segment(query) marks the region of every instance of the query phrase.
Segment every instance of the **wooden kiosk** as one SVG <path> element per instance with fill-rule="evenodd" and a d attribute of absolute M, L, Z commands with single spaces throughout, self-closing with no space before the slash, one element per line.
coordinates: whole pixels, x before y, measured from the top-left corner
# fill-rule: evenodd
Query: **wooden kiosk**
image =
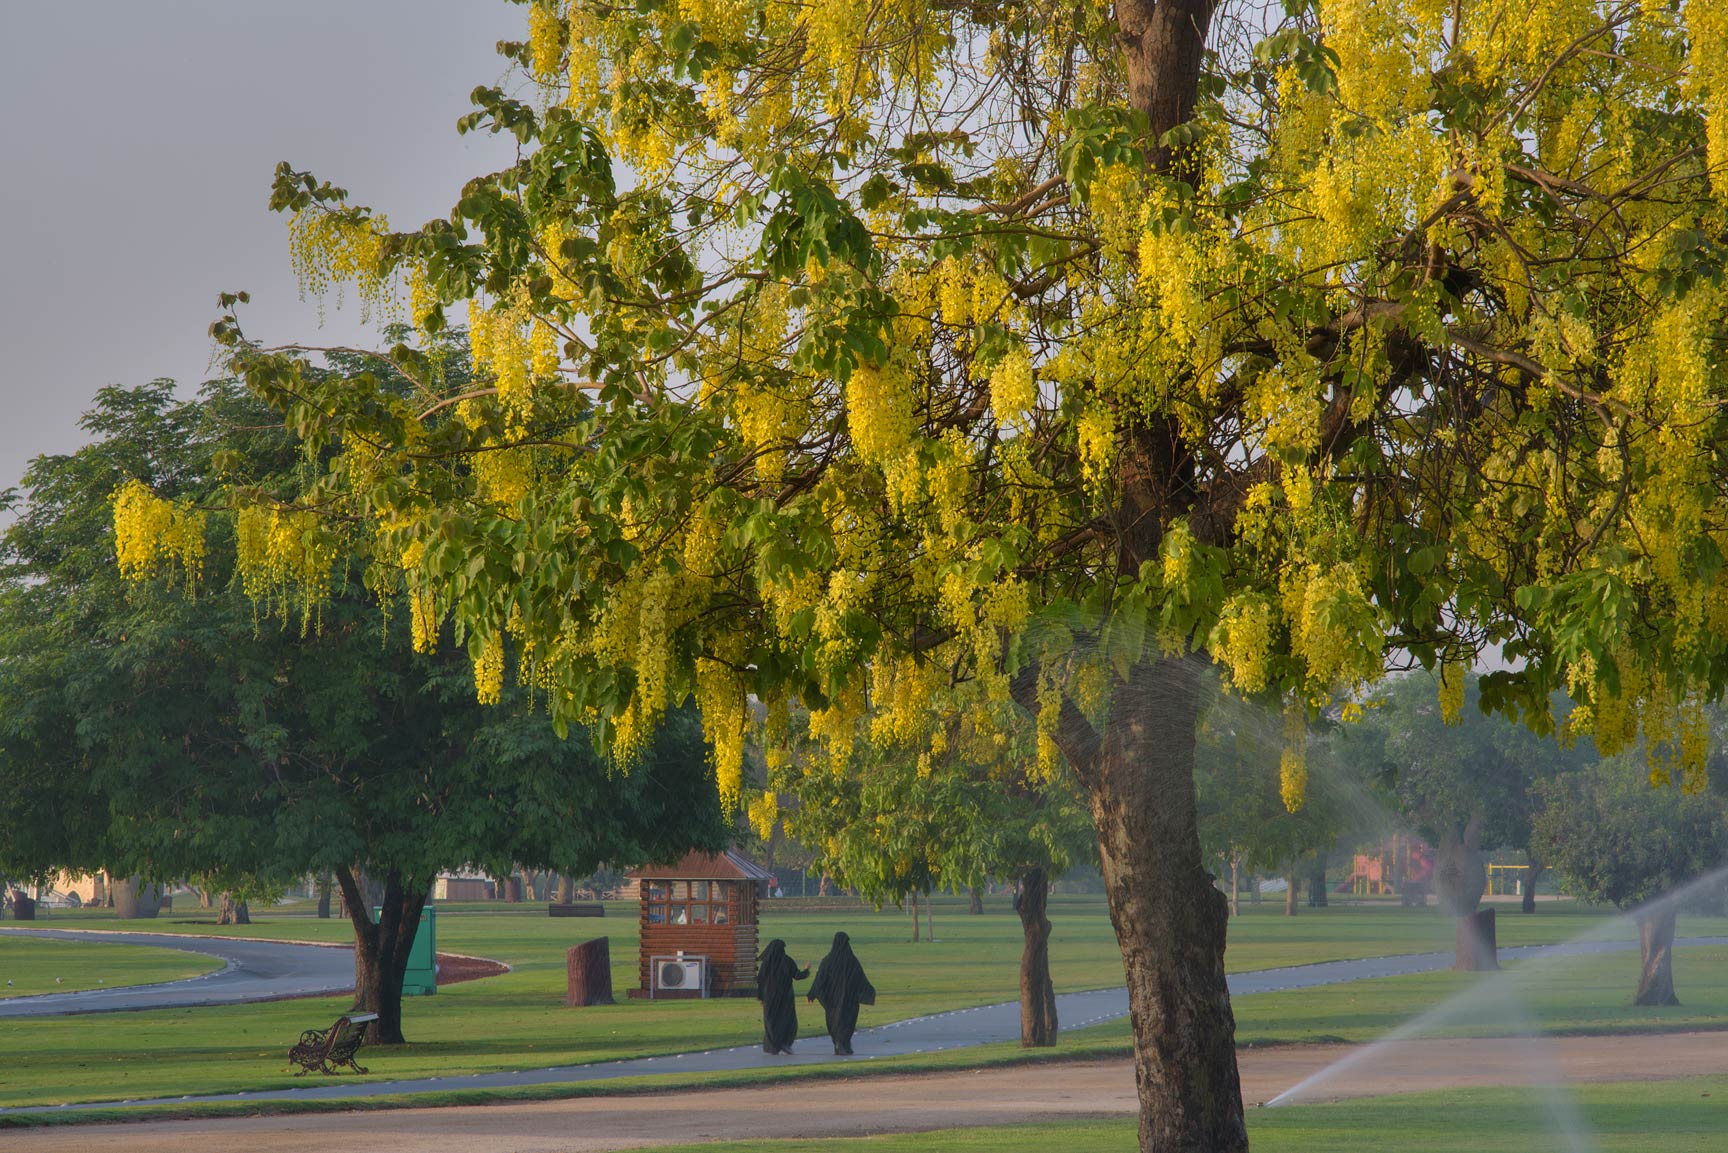
<path fill-rule="evenodd" d="M 678 999 L 755 995 L 759 900 L 771 875 L 734 851 L 715 854 L 692 852 L 673 865 L 644 867 L 628 875 L 639 882 L 640 916 L 639 987 L 628 992 L 631 998 Z"/>

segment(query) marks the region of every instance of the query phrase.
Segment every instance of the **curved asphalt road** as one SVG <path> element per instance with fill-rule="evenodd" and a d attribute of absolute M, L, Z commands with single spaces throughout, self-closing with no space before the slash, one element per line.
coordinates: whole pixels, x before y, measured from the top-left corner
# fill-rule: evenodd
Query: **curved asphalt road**
<path fill-rule="evenodd" d="M 0 932 L 75 941 L 96 941 L 167 948 L 216 957 L 226 962 L 224 969 L 196 977 L 164 983 L 0 999 L 0 1019 L 7 1018 L 228 1004 L 345 992 L 354 988 L 353 948 L 173 934 L 8 928 Z"/>
<path fill-rule="evenodd" d="M 1020 1037 L 1019 1002 L 1014 1001 L 920 1017 L 860 1031 L 853 1042 L 858 1055 L 849 1058 L 832 1055 L 820 1039 L 803 1038 L 797 1056 L 770 1057 L 754 1046 L 572 1066 L 391 1081 L 322 1083 L 309 1087 L 235 1093 L 0 1109 L 0 1116 L 18 1113 L 69 1112 L 84 1109 L 218 1102 L 338 1099 L 439 1091 L 579 1083 L 662 1074 L 723 1072 L 761 1068 L 863 1061 L 1016 1040 Z M 1454 954 L 1447 952 L 1358 959 L 1235 974 L 1229 978 L 1231 996 L 1311 988 L 1357 980 L 1433 972 L 1450 968 Z M 1058 1014 L 1065 1028 L 1083 1027 L 1128 1015 L 1128 1000 L 1125 988 L 1059 995 Z M 1518 960 L 1628 951 L 1638 947 L 1637 941 L 1587 941 L 1556 945 L 1501 948 L 1501 959 Z M 1728 945 L 1728 936 L 1677 939 L 1676 946 Z M 190 939 L 226 946 L 237 942 L 169 937 L 182 948 Z M 348 951 L 320 950 L 347 959 Z M 105 934 L 131 941 L 134 934 Z"/>

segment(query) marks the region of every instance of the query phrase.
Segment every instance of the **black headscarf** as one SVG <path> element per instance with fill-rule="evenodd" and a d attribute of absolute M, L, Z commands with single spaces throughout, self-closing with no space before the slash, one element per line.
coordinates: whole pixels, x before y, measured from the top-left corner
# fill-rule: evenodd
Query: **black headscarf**
<path fill-rule="evenodd" d="M 790 1049 L 798 1034 L 793 981 L 808 976 L 808 969 L 800 970 L 795 960 L 786 953 L 784 940 L 774 939 L 769 942 L 759 957 L 757 973 L 758 998 L 763 1004 L 764 1048 L 771 1053 Z"/>
<path fill-rule="evenodd" d="M 844 932 L 836 932 L 830 951 L 820 964 L 816 978 L 809 991 L 809 998 L 821 1002 L 825 1008 L 832 1008 L 848 1002 L 867 1005 L 874 1004 L 876 993 L 850 946 L 848 935 Z"/>
<path fill-rule="evenodd" d="M 856 1028 L 859 1005 L 874 1004 L 876 993 L 851 949 L 848 934 L 837 931 L 828 955 L 823 959 L 806 998 L 820 1001 L 825 1011 L 827 1029 L 838 1054 L 851 1054 L 851 1038 Z"/>

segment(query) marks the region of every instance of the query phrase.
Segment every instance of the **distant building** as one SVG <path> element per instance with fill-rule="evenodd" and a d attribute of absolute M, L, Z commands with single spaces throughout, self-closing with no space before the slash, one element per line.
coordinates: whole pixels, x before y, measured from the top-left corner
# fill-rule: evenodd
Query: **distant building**
<path fill-rule="evenodd" d="M 483 875 L 478 874 L 448 873 L 439 875 L 434 882 L 432 897 L 437 901 L 468 901 L 492 899 L 497 892 L 495 882 Z"/>

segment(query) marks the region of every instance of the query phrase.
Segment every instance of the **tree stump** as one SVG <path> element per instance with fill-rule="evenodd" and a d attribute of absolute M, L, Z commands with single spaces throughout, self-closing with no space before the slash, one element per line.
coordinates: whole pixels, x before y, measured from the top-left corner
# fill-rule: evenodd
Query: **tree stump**
<path fill-rule="evenodd" d="M 1458 971 L 1498 971 L 1495 908 L 1489 907 L 1457 919 L 1455 937 L 1455 960 L 1453 968 Z"/>
<path fill-rule="evenodd" d="M 612 987 L 608 937 L 599 937 L 570 948 L 567 952 L 567 995 L 565 1004 L 570 1007 L 580 1007 L 615 1004 Z"/>

